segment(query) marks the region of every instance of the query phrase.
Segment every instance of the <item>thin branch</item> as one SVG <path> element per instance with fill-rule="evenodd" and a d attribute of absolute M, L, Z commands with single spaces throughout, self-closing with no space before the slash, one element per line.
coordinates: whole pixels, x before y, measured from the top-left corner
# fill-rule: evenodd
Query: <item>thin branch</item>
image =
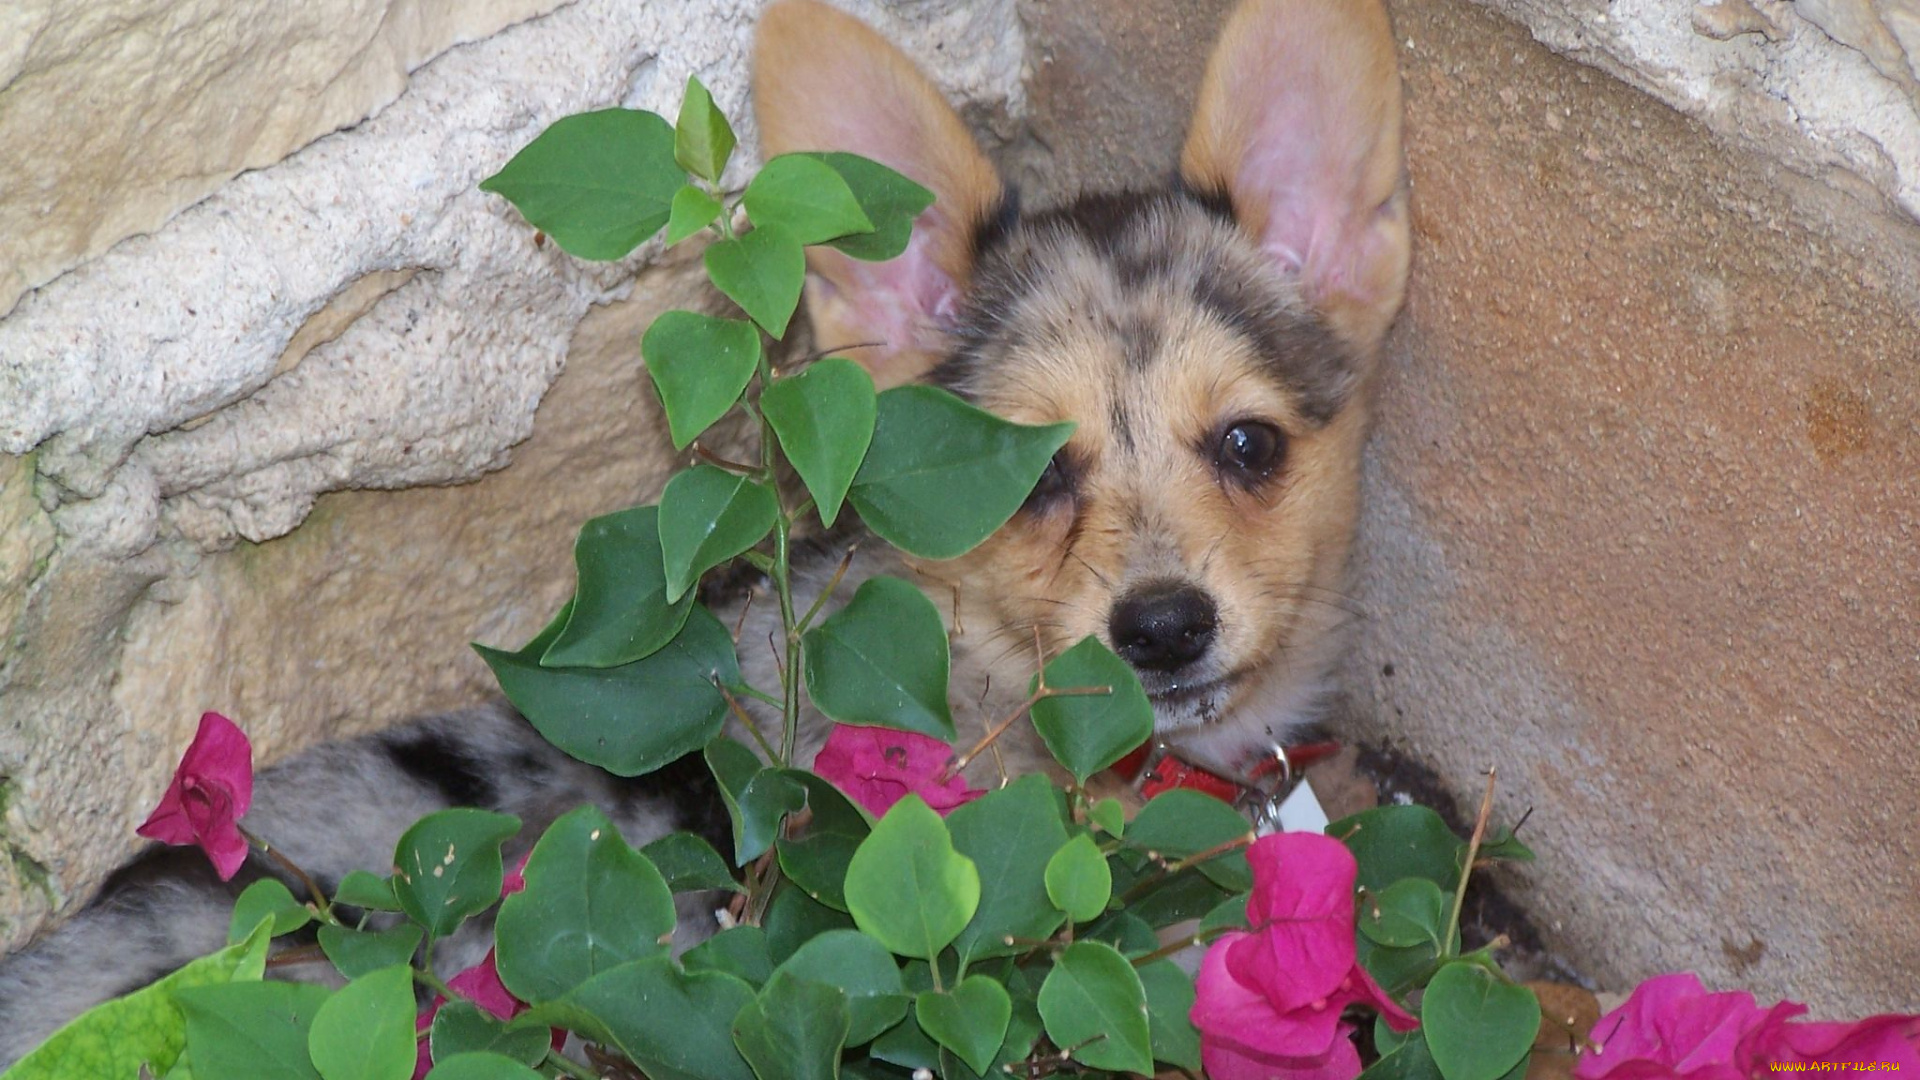
<path fill-rule="evenodd" d="M 325 921 L 337 925 L 338 921 L 332 913 L 328 898 L 311 876 L 278 849 L 262 838 L 237 823 L 236 827 L 243 838 L 270 858 L 299 882 L 310 896 L 319 916 Z"/>
<path fill-rule="evenodd" d="M 1464 903 L 1464 896 L 1475 859 L 1489 820 L 1497 770 L 1496 766 L 1488 766 L 1486 787 L 1469 843 L 1453 902 L 1444 944 L 1450 945 L 1454 934 L 1458 929 Z"/>
<path fill-rule="evenodd" d="M 858 543 L 849 547 L 827 585 L 816 598 L 796 626 L 798 632 L 804 632 L 810 625 L 824 604 L 831 596 L 837 588 L 847 572 L 858 549 Z"/>
<path fill-rule="evenodd" d="M 774 750 L 755 722 L 729 690 L 715 678 L 712 683 L 719 690 L 733 714 L 740 720 L 771 761 L 776 758 Z"/>

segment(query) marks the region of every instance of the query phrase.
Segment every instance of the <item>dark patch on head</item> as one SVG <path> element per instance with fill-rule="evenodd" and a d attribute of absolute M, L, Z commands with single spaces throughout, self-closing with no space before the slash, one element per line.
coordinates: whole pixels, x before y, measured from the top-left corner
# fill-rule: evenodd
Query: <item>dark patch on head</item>
<path fill-rule="evenodd" d="M 498 803 L 501 794 L 486 770 L 486 764 L 471 757 L 461 742 L 441 732 L 404 730 L 383 736 L 380 740 L 395 765 L 412 779 L 441 793 L 449 804 L 456 806 L 490 808 Z"/>
<path fill-rule="evenodd" d="M 1269 371 L 1299 400 L 1302 414 L 1316 426 L 1330 421 L 1349 400 L 1356 382 L 1356 364 L 1343 345 L 1318 317 L 1302 317 L 1277 303 L 1269 284 L 1255 276 L 1255 271 L 1223 260 L 1204 267 L 1191 284 L 1194 298 L 1200 306 L 1256 346 Z"/>
<path fill-rule="evenodd" d="M 1142 371 L 1150 366 L 1161 350 L 1162 340 L 1160 329 L 1153 321 L 1145 318 L 1128 319 L 1119 330 L 1122 336 L 1123 354 L 1128 368 L 1133 371 Z"/>
<path fill-rule="evenodd" d="M 1122 395 L 1114 394 L 1110 404 L 1109 423 L 1116 441 L 1123 450 L 1130 452 L 1135 448 L 1131 425 Z"/>

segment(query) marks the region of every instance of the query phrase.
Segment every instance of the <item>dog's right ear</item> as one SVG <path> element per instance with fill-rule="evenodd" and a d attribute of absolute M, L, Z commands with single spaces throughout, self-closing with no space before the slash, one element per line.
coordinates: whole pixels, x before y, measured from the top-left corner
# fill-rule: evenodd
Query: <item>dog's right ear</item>
<path fill-rule="evenodd" d="M 760 18 L 755 40 L 753 96 L 763 158 L 799 151 L 845 151 L 877 160 L 935 192 L 936 202 L 918 218 L 906 253 L 885 263 L 862 262 L 829 247 L 810 247 L 807 300 L 818 346 L 860 360 L 882 389 L 917 379 L 938 362 L 972 268 L 974 231 L 999 206 L 1003 188 L 994 170 L 943 96 L 906 56 L 860 20 L 814 0 L 787 0 L 769 7 Z"/>

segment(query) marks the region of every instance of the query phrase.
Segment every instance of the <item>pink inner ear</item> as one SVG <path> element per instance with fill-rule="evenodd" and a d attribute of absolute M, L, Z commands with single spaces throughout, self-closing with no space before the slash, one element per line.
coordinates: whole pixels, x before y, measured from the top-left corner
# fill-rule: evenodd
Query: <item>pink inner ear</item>
<path fill-rule="evenodd" d="M 874 344 L 887 354 L 939 350 L 944 336 L 959 320 L 960 289 L 935 262 L 932 251 L 939 231 L 950 226 L 936 204 L 920 215 L 905 253 L 887 262 L 866 262 L 835 254 L 833 258 L 841 264 L 831 281 L 853 321 L 868 338 L 860 342 L 823 342 L 834 348 L 857 344 Z"/>
<path fill-rule="evenodd" d="M 1263 116 L 1253 132 L 1236 181 L 1244 197 L 1264 203 L 1266 212 L 1260 243 L 1286 271 L 1299 273 L 1316 295 L 1346 293 L 1357 286 L 1355 264 L 1367 255 L 1367 224 L 1373 208 L 1355 204 L 1365 198 L 1367 145 L 1355 139 L 1371 133 L 1351 132 L 1336 134 L 1322 130 L 1329 118 L 1314 111 L 1309 102 L 1283 97 Z"/>

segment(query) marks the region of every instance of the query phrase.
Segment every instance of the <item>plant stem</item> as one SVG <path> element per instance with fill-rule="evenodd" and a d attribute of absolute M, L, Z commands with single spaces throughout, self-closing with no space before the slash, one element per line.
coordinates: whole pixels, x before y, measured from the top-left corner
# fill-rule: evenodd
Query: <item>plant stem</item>
<path fill-rule="evenodd" d="M 775 757 L 775 751 L 750 715 L 740 704 L 727 687 L 715 680 L 714 684 L 720 692 L 731 710 L 740 721 L 770 760 Z"/>
<path fill-rule="evenodd" d="M 1464 896 L 1473 865 L 1489 819 L 1497 769 L 1490 765 L 1487 771 L 1487 782 L 1460 874 L 1443 942 L 1448 954 L 1452 955 L 1452 941 L 1458 929 L 1464 903 Z"/>
<path fill-rule="evenodd" d="M 448 1001 L 465 1001 L 470 999 L 455 991 L 428 968 L 414 968 L 413 973 L 415 980 L 430 988 Z"/>
<path fill-rule="evenodd" d="M 549 1047 L 544 1063 L 577 1080 L 601 1080 L 601 1074 L 591 1070 L 567 1058 L 558 1051 Z"/>
<path fill-rule="evenodd" d="M 1013 724 L 1039 701 L 1055 697 L 1078 696 L 1103 696 L 1112 694 L 1112 686 L 1064 688 L 1053 688 L 1042 685 L 1032 694 L 992 728 L 980 741 L 950 762 L 940 775 L 944 779 L 959 774 L 978 756 L 994 744 Z"/>
<path fill-rule="evenodd" d="M 308 893 L 316 907 L 317 913 L 324 921 L 336 925 L 340 924 L 332 912 L 328 898 L 310 875 L 283 853 L 262 838 L 236 823 L 236 827 L 243 838 L 266 855 L 297 880 Z"/>
<path fill-rule="evenodd" d="M 1233 931 L 1234 927 L 1217 927 L 1201 933 L 1197 933 L 1191 937 L 1170 942 L 1151 952 L 1132 959 L 1131 963 L 1137 968 L 1174 955 L 1188 948 L 1207 944 L 1216 938 Z"/>
<path fill-rule="evenodd" d="M 810 606 L 797 625 L 798 632 L 804 633 L 823 606 L 835 591 L 846 573 L 858 549 L 858 543 L 848 548 L 839 565 L 826 586 Z"/>

